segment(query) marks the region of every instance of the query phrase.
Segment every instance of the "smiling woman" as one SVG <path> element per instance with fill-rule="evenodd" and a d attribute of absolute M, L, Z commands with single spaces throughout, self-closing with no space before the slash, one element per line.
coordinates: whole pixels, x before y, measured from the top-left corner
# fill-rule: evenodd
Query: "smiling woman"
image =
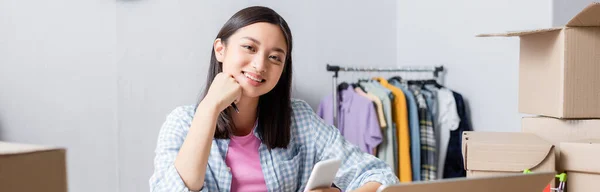
<path fill-rule="evenodd" d="M 258 116 L 262 116 L 258 123 L 265 126 L 264 130 L 282 129 L 289 130 L 290 109 L 291 71 L 291 54 L 288 58 L 283 50 L 291 50 L 292 39 L 290 30 L 285 22 L 277 23 L 278 19 L 272 15 L 255 15 L 263 19 L 252 22 L 232 19 L 225 26 L 217 36 L 214 45 L 209 73 L 206 87 L 211 87 L 219 73 L 231 78 L 237 83 L 232 86 L 240 86 L 233 101 L 226 100 L 221 104 L 226 106 L 234 101 L 240 109 L 240 113 L 233 113 L 229 110 L 224 111 L 220 116 L 215 136 L 217 138 L 228 138 L 229 134 L 240 135 L 246 135 L 252 130 L 258 107 Z M 269 148 L 280 147 L 285 147 L 289 140 L 289 134 L 281 134 L 274 131 L 261 132 Z M 203 97 L 207 97 L 209 92 L 205 92 Z M 249 7 L 248 11 L 256 11 Z M 234 115 L 242 117 L 234 119 Z M 283 131 L 283 133 L 289 133 L 289 131 Z M 262 121 L 271 123 L 266 124 Z"/>
<path fill-rule="evenodd" d="M 312 167 L 318 162 L 329 159 L 342 159 L 342 164 L 334 181 L 334 187 L 314 191 L 326 191 L 352 190 L 361 191 L 375 191 L 380 185 L 396 183 L 398 179 L 387 164 L 372 155 L 363 152 L 344 138 L 335 127 L 326 124 L 310 107 L 306 102 L 291 98 L 292 62 L 292 34 L 286 22 L 279 14 L 269 8 L 256 6 L 244 9 L 233 15 L 222 28 L 215 39 L 213 47 L 205 92 L 196 105 L 178 107 L 168 116 L 159 133 L 154 164 L 155 169 L 150 181 L 150 189 L 154 191 L 303 191 Z M 234 102 L 239 108 L 239 113 L 233 113 L 229 105 Z"/>

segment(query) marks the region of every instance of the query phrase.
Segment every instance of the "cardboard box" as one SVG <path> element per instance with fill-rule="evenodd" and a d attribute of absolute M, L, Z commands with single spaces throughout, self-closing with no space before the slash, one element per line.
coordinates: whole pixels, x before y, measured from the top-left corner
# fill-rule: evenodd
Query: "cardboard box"
<path fill-rule="evenodd" d="M 568 22 L 566 26 L 546 29 L 541 29 L 494 34 L 482 34 L 478 37 L 492 37 L 496 36 L 511 37 L 516 36 L 520 37 L 519 91 L 519 112 L 527 114 L 541 115 L 562 118 L 600 118 L 600 85 L 600 60 L 600 2 L 595 2 L 585 8 Z"/>
<path fill-rule="evenodd" d="M 600 139 L 600 119 L 569 120 L 547 117 L 541 117 L 526 117 L 522 118 L 522 132 L 533 133 L 554 145 L 557 159 L 560 159 L 560 142 L 567 142 L 594 139 Z M 561 161 L 557 161 L 556 169 L 561 173 L 563 170 L 563 164 Z"/>
<path fill-rule="evenodd" d="M 600 140 L 593 140 L 595 141 L 567 142 L 560 143 L 561 151 L 561 160 L 567 173 L 567 180 L 566 187 L 568 192 L 596 192 L 600 191 L 600 185 L 598 185 L 598 181 L 600 181 L 600 165 L 598 162 L 600 158 Z"/>
<path fill-rule="evenodd" d="M 553 152 L 553 145 L 534 134 L 529 133 L 511 132 L 476 132 L 468 131 L 463 133 L 462 143 L 463 151 L 464 166 L 467 171 L 467 177 L 487 176 L 491 176 L 515 173 L 522 173 L 526 169 L 536 172 L 549 171 L 555 171 L 555 155 Z"/>
<path fill-rule="evenodd" d="M 542 172 L 538 173 L 504 175 L 500 176 L 461 178 L 446 179 L 424 182 L 420 182 L 400 183 L 382 186 L 378 188 L 377 192 L 542 192 L 549 182 L 554 178 L 555 174 L 554 172 Z"/>
<path fill-rule="evenodd" d="M 0 191 L 34 191 L 57 192 L 67 192 L 66 152 L 65 149 L 32 145 L 0 142 Z"/>

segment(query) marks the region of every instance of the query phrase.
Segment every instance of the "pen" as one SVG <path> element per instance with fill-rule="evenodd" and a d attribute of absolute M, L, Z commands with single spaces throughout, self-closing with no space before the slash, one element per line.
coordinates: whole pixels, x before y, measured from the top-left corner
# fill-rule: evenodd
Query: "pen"
<path fill-rule="evenodd" d="M 236 103 L 232 103 L 231 105 L 238 114 L 239 112 L 239 111 L 236 105 L 234 104 Z"/>

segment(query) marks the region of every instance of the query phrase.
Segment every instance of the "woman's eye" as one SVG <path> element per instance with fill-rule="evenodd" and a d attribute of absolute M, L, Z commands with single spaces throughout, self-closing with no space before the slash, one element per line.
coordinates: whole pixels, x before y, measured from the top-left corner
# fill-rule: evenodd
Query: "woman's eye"
<path fill-rule="evenodd" d="M 251 50 L 249 51 L 254 51 L 254 48 L 251 46 L 247 45 L 243 45 L 241 46 L 245 49 Z"/>
<path fill-rule="evenodd" d="M 270 58 L 278 62 L 281 62 L 281 59 L 277 56 L 270 56 Z"/>

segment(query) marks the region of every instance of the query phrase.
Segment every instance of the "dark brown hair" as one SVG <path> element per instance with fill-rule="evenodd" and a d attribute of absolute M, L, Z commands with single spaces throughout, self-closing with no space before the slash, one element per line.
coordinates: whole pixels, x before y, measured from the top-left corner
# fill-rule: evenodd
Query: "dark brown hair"
<path fill-rule="evenodd" d="M 224 25 L 219 32 L 216 38 L 220 38 L 223 43 L 227 44 L 227 39 L 239 29 L 252 24 L 260 22 L 267 22 L 279 26 L 286 40 L 287 48 L 284 68 L 281 76 L 275 87 L 269 92 L 260 96 L 257 110 L 258 124 L 256 130 L 261 140 L 269 149 L 276 148 L 286 148 L 290 140 L 291 110 L 292 60 L 292 37 L 291 32 L 286 22 L 280 15 L 270 8 L 258 6 L 253 6 L 241 10 L 233 15 Z M 231 114 L 232 112 L 231 107 L 219 113 L 214 138 L 221 139 L 228 139 L 235 129 Z M 211 59 L 205 88 L 202 97 L 199 101 L 206 96 L 215 76 L 222 71 L 222 63 L 217 61 L 213 48 L 211 54 Z"/>

